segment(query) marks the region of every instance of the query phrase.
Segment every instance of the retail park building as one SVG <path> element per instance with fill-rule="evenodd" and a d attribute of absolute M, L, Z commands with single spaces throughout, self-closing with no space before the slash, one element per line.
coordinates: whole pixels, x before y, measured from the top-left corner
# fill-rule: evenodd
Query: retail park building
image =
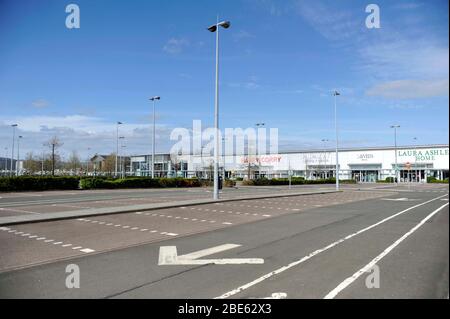
<path fill-rule="evenodd" d="M 441 145 L 401 146 L 397 147 L 345 148 L 339 150 L 339 166 L 341 179 L 354 179 L 359 182 L 374 182 L 395 176 L 396 153 L 400 182 L 426 182 L 428 176 L 440 179 L 449 178 L 449 145 Z M 335 150 L 324 149 L 326 150 L 313 150 L 282 152 L 278 154 L 260 155 L 220 155 L 219 164 L 221 173 L 225 172 L 226 177 L 264 177 L 271 178 L 278 177 L 297 176 L 312 179 L 326 178 L 335 176 Z M 175 158 L 169 154 L 156 154 L 155 159 L 155 176 L 211 177 L 212 173 L 213 157 L 208 155 L 179 155 Z M 151 155 L 142 155 L 140 156 L 131 156 L 130 175 L 147 176 L 151 174 Z"/>

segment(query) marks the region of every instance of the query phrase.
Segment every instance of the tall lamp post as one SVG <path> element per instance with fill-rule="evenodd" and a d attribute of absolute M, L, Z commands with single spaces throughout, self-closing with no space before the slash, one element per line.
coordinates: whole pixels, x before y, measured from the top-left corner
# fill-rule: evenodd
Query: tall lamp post
<path fill-rule="evenodd" d="M 155 177 L 154 173 L 155 157 L 155 115 L 155 101 L 161 99 L 160 96 L 155 96 L 149 99 L 149 100 L 153 102 L 153 123 L 152 142 L 152 150 L 151 169 L 151 177 L 153 178 Z"/>
<path fill-rule="evenodd" d="M 17 141 L 17 154 L 16 171 L 16 176 L 19 176 L 19 169 L 20 153 L 20 140 L 24 137 L 20 135 L 19 134 Z"/>
<path fill-rule="evenodd" d="M 125 149 L 126 151 L 126 145 L 121 145 L 122 150 L 123 148 L 121 163 L 121 171 L 122 179 L 126 177 L 126 154 Z"/>
<path fill-rule="evenodd" d="M 120 147 L 117 149 L 119 150 L 118 155 L 118 168 L 117 175 L 120 176 L 122 175 L 122 167 L 121 169 L 122 162 L 122 158 L 120 150 L 121 151 L 123 147 L 123 146 L 122 142 L 120 142 Z M 126 138 L 123 136 L 119 136 L 119 141 L 124 141 L 123 140 Z"/>
<path fill-rule="evenodd" d="M 12 147 L 11 159 L 10 168 L 10 175 L 11 177 L 13 173 L 13 169 L 14 153 L 15 136 L 15 130 L 18 125 L 19 124 L 12 124 L 11 126 L 13 129 Z"/>
<path fill-rule="evenodd" d="M 223 176 L 224 180 L 226 178 L 226 174 L 225 159 L 225 154 L 226 148 L 225 150 L 226 145 L 225 144 L 226 138 L 224 137 L 222 137 L 223 151 L 222 157 L 223 163 Z"/>
<path fill-rule="evenodd" d="M 397 147 L 397 129 L 400 128 L 400 125 L 392 125 L 389 127 L 394 129 L 394 140 L 395 158 L 395 181 L 398 186 L 399 181 L 398 176 L 398 164 Z"/>
<path fill-rule="evenodd" d="M 261 122 L 260 123 L 256 123 L 255 125 L 257 128 L 255 140 L 255 163 L 258 163 L 257 158 L 258 152 L 259 150 L 258 146 L 259 140 L 259 132 L 258 134 L 259 128 L 265 127 L 265 123 Z M 258 176 L 260 176 L 260 169 L 258 164 Z M 250 165 L 250 162 L 249 163 Z"/>
<path fill-rule="evenodd" d="M 219 131 L 219 30 L 221 26 L 225 29 L 230 28 L 230 21 L 225 21 L 219 22 L 219 16 L 216 23 L 207 29 L 211 32 L 216 32 L 216 68 L 215 91 L 215 118 L 214 122 L 215 128 L 214 142 L 215 140 L 214 155 L 214 186 L 213 199 L 215 200 L 219 199 L 219 187 L 218 183 L 219 179 L 219 139 L 218 135 Z"/>
<path fill-rule="evenodd" d="M 117 177 L 118 173 L 118 162 L 119 144 L 119 125 L 122 125 L 123 123 L 119 121 L 118 120 L 116 127 L 116 148 L 115 165 L 115 177 Z"/>
<path fill-rule="evenodd" d="M 8 147 L 6 147 L 4 148 L 5 152 L 5 168 L 4 175 L 6 176 L 8 168 L 8 162 L 7 157 L 8 159 Z"/>
<path fill-rule="evenodd" d="M 90 158 L 89 154 L 91 149 L 89 146 L 87 149 L 88 157 L 87 155 L 86 168 L 86 176 L 90 175 L 89 174 L 89 166 Z"/>
<path fill-rule="evenodd" d="M 339 191 L 339 158 L 338 151 L 339 143 L 338 134 L 337 115 L 337 96 L 341 95 L 340 94 L 339 92 L 335 90 L 333 93 L 334 99 L 334 106 L 335 124 L 336 144 L 336 190 Z"/>
<path fill-rule="evenodd" d="M 322 140 L 324 151 L 324 162 L 325 178 L 328 178 L 327 163 L 326 145 L 326 143 L 330 141 L 327 139 L 322 139 L 321 142 Z"/>

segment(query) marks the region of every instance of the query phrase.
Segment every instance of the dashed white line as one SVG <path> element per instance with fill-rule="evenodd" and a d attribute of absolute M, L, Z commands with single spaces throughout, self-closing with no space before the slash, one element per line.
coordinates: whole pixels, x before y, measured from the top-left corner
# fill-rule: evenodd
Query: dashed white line
<path fill-rule="evenodd" d="M 16 235 L 21 235 L 24 237 L 28 237 L 28 239 L 35 239 L 43 243 L 56 245 L 61 245 L 61 248 L 62 247 L 69 247 L 74 246 L 71 244 L 66 244 L 62 245 L 64 243 L 61 241 L 57 241 L 56 243 L 54 239 L 48 239 L 45 237 L 40 237 L 37 235 L 30 235 L 30 233 L 27 233 L 20 231 L 15 230 L 8 227 L 0 227 L 0 231 L 7 231 L 8 233 L 12 233 Z M 80 246 L 77 246 L 72 248 L 74 250 L 78 250 L 84 252 L 94 252 L 95 250 L 88 248 L 81 249 L 84 247 Z"/>

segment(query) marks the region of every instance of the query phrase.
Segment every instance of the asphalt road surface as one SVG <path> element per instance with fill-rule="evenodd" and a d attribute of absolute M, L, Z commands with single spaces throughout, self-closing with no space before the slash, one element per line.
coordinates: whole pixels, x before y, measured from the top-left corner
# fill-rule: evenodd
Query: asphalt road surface
<path fill-rule="evenodd" d="M 208 199 L 212 198 L 212 188 L 183 188 L 175 189 L 139 189 L 117 190 L 82 190 L 60 191 L 28 192 L 0 193 L 0 217 L 36 215 L 44 213 L 64 212 L 95 208 L 120 207 L 125 206 L 145 204 L 171 203 L 175 202 L 196 199 Z M 290 190 L 287 186 L 268 186 L 229 188 L 224 188 L 221 192 L 221 198 L 233 198 L 245 196 L 295 192 L 331 190 L 335 189 L 335 185 L 293 185 Z M 391 185 L 373 185 L 369 184 L 353 185 L 349 185 L 343 184 L 340 188 L 349 190 L 356 189 L 380 189 L 391 188 Z"/>
<path fill-rule="evenodd" d="M 344 192 L 336 193 L 239 201 L 47 222 L 0 227 L 0 298 L 264 298 L 274 295 L 293 298 L 448 298 L 449 288 L 448 276 L 449 266 L 448 185 L 417 185 L 396 187 L 388 185 L 381 187 L 347 187 Z M 80 288 L 66 288 L 67 265 L 76 265 L 80 271 Z M 159 189 L 157 197 L 182 197 L 186 190 L 168 191 Z M 54 200 L 78 195 L 43 195 L 43 199 Z M 272 188 L 258 189 L 248 188 L 246 192 L 274 192 Z M 2 193 L 2 205 L 14 202 L 12 193 L 7 199 Z M 107 196 L 126 196 L 125 191 Z"/>

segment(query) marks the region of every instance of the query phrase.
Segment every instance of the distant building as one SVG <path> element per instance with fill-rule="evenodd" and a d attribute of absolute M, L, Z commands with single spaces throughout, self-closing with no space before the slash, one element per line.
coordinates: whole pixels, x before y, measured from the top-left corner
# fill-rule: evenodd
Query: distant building
<path fill-rule="evenodd" d="M 91 158 L 90 161 L 92 164 L 92 168 L 93 172 L 111 172 L 111 173 L 115 171 L 115 159 L 114 155 L 103 155 L 97 154 Z M 117 161 L 117 166 L 118 173 L 123 172 L 124 175 L 129 175 L 128 173 L 130 169 L 130 156 L 118 156 Z M 106 163 L 109 156 L 113 156 L 114 160 L 110 163 Z"/>
<path fill-rule="evenodd" d="M 392 147 L 340 148 L 339 155 L 340 179 L 351 179 L 361 182 L 374 182 L 395 176 L 395 158 L 397 158 L 399 182 L 426 182 L 428 176 L 440 179 L 449 178 L 449 145 L 421 145 L 419 146 L 400 146 L 396 149 Z M 265 177 L 270 178 L 294 176 L 315 179 L 335 177 L 336 154 L 334 149 L 325 149 L 323 150 L 311 150 L 284 152 L 278 154 L 258 155 L 220 155 L 219 160 L 220 174 L 225 173 L 227 177 Z M 156 154 L 155 159 L 155 176 L 162 176 L 211 177 L 214 163 L 212 156 L 190 155 L 178 156 L 176 166 L 169 154 Z M 151 155 L 131 156 L 131 175 L 147 176 L 151 175 Z"/>
<path fill-rule="evenodd" d="M 0 175 L 8 175 L 10 171 L 11 167 L 11 158 L 0 157 Z M 12 165 L 13 163 L 13 173 L 14 171 L 15 173 L 17 160 L 13 160 Z"/>
<path fill-rule="evenodd" d="M 175 163 L 170 154 L 155 154 L 155 162 L 154 160 L 155 168 L 155 176 L 159 177 L 163 177 L 186 176 L 189 169 L 188 164 L 188 160 L 183 159 Z M 131 156 L 130 161 L 130 174 L 138 176 L 151 176 L 151 169 L 152 155 L 140 155 L 136 156 Z"/>
<path fill-rule="evenodd" d="M 90 161 L 93 165 L 93 170 L 96 171 L 101 171 L 104 169 L 106 160 L 109 155 L 103 155 L 95 154 L 90 160 Z"/>

